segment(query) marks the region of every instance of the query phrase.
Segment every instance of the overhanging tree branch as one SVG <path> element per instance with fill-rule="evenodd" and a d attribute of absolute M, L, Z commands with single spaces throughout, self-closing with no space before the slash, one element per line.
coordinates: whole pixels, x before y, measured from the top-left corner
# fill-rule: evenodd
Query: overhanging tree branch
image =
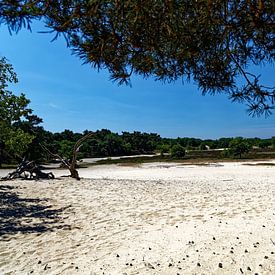
<path fill-rule="evenodd" d="M 268 114 L 273 107 L 274 97 L 274 92 L 259 83 L 258 77 L 250 75 L 242 69 L 249 64 L 264 64 L 268 62 L 274 63 L 275 58 L 274 9 L 274 0 L 258 1 L 209 0 L 195 1 L 122 1 L 112 0 L 108 1 L 98 0 L 89 1 L 81 0 L 16 1 L 2 0 L 0 4 L 0 24 L 6 24 L 12 31 L 18 31 L 26 22 L 28 27 L 33 19 L 42 19 L 49 31 L 56 32 L 55 40 L 60 33 L 65 37 L 67 44 L 80 59 L 98 69 L 104 68 L 109 70 L 111 79 L 116 81 L 120 84 L 129 84 L 130 78 L 133 72 L 144 77 L 153 76 L 156 80 L 167 81 L 173 81 L 191 76 L 203 92 L 215 93 L 220 92 L 234 95 L 239 95 L 243 103 L 253 107 L 257 114 Z M 243 88 L 236 84 L 240 74 L 244 77 L 248 84 Z M 228 48 L 234 55 L 228 63 Z"/>

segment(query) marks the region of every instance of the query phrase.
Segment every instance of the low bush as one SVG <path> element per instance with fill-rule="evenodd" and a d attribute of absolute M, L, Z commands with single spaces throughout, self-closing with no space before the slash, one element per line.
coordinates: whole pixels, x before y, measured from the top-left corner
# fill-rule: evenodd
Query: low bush
<path fill-rule="evenodd" d="M 173 145 L 171 149 L 171 157 L 174 158 L 183 158 L 185 155 L 185 148 L 179 144 L 175 144 L 177 145 Z"/>

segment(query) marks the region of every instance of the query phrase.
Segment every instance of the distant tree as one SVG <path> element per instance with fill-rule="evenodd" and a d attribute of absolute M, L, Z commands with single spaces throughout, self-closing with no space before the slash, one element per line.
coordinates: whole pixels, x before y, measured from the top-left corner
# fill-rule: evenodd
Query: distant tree
<path fill-rule="evenodd" d="M 106 150 L 107 156 L 115 156 L 124 155 L 125 153 L 124 143 L 122 138 L 117 134 L 112 133 L 107 135 L 106 135 L 104 139 L 104 150 Z"/>
<path fill-rule="evenodd" d="M 82 137 L 82 134 L 78 133 L 74 133 L 73 131 L 66 129 L 65 130 L 59 133 L 55 133 L 54 135 L 54 139 L 58 141 L 66 140 L 68 141 L 75 142 Z"/>
<path fill-rule="evenodd" d="M 258 145 L 259 147 L 265 149 L 263 148 L 267 148 L 271 146 L 272 146 L 272 140 L 270 139 L 263 139 L 259 141 Z"/>
<path fill-rule="evenodd" d="M 152 75 L 156 80 L 171 81 L 183 78 L 194 80 L 203 93 L 225 93 L 231 100 L 247 104 L 251 115 L 270 114 L 275 101 L 275 91 L 273 86 L 269 88 L 261 84 L 258 76 L 246 71 L 248 64 L 263 65 L 267 63 L 274 63 L 275 52 L 274 47 L 274 0 L 241 0 L 237 1 L 229 0 L 201 0 L 181 1 L 177 0 L 167 1 L 144 0 L 138 1 L 69 0 L 45 1 L 21 0 L 14 1 L 3 0 L 0 3 L 0 24 L 6 24 L 11 32 L 17 32 L 23 27 L 30 29 L 31 20 L 43 20 L 49 31 L 56 34 L 54 39 L 60 35 L 64 35 L 68 45 L 85 63 L 90 63 L 97 68 L 107 68 L 110 72 L 111 78 L 121 83 L 129 83 L 131 75 L 135 73 L 146 78 Z M 241 76 L 244 80 L 244 86 L 237 86 L 237 81 Z"/>
<path fill-rule="evenodd" d="M 72 156 L 73 149 L 74 145 L 74 142 L 64 139 L 65 140 L 61 140 L 58 144 L 59 145 L 58 154 L 62 156 L 62 157 L 66 159 L 70 159 Z"/>
<path fill-rule="evenodd" d="M 170 146 L 167 144 L 163 144 L 159 146 L 159 149 L 161 156 L 164 156 L 165 153 L 169 153 L 170 149 Z"/>
<path fill-rule="evenodd" d="M 242 158 L 243 154 L 248 153 L 250 151 L 251 147 L 247 141 L 240 137 L 237 137 L 232 140 L 229 145 L 229 153 L 234 156 L 239 156 L 237 157 Z"/>
<path fill-rule="evenodd" d="M 126 144 L 128 143 L 131 144 L 132 153 L 139 154 L 146 153 L 150 153 L 154 151 L 161 140 L 160 136 L 157 134 L 152 133 L 148 134 L 149 133 L 143 133 L 136 131 L 132 132 L 134 133 L 124 132 L 122 133 L 122 137 Z"/>
<path fill-rule="evenodd" d="M 199 150 L 204 151 L 202 150 L 207 150 L 207 147 L 205 143 L 204 142 L 200 144 L 199 149 Z"/>
<path fill-rule="evenodd" d="M 187 145 L 185 146 L 193 149 L 194 149 L 200 145 L 202 141 L 201 139 L 193 138 L 188 138 Z"/>
<path fill-rule="evenodd" d="M 127 142 L 124 142 L 124 145 L 125 155 L 131 155 L 132 151 L 132 147 L 131 143 Z"/>
<path fill-rule="evenodd" d="M 175 144 L 177 145 L 173 145 L 173 147 L 171 149 L 171 157 L 174 158 L 183 158 L 185 155 L 185 148 L 179 144 Z"/>
<path fill-rule="evenodd" d="M 232 138 L 221 138 L 217 140 L 217 148 L 228 148 L 230 143 L 232 140 Z"/>
<path fill-rule="evenodd" d="M 179 137 L 178 138 L 172 141 L 170 139 L 170 145 L 171 147 L 176 144 L 180 144 L 181 146 L 186 147 L 190 144 L 189 143 L 190 138 L 184 137 L 183 138 Z"/>
<path fill-rule="evenodd" d="M 39 163 L 51 160 L 50 159 L 47 153 L 42 150 L 40 145 L 41 143 L 46 144 L 48 145 L 49 149 L 54 151 L 58 150 L 58 142 L 56 142 L 53 138 L 54 134 L 49 131 L 44 130 L 44 128 L 40 126 L 35 126 L 30 130 L 35 136 L 31 144 L 28 148 L 26 155 L 28 159 L 33 160 L 38 163 Z"/>

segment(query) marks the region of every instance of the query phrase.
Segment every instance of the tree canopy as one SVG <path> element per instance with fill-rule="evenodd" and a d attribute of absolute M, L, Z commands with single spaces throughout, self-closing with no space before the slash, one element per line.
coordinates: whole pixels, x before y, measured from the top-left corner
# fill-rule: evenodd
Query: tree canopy
<path fill-rule="evenodd" d="M 248 153 L 251 148 L 251 145 L 245 140 L 241 137 L 237 137 L 230 142 L 229 147 L 229 153 L 230 153 L 234 156 L 239 156 L 239 158 L 242 158 L 242 155 L 246 153 Z"/>
<path fill-rule="evenodd" d="M 89 63 L 98 69 L 107 68 L 111 75 L 111 79 L 116 80 L 120 83 L 129 83 L 132 74 L 138 74 L 144 77 L 153 76 L 158 80 L 171 81 L 179 79 L 188 80 L 193 79 L 203 93 L 226 93 L 231 100 L 247 104 L 251 115 L 270 114 L 274 106 L 275 94 L 274 87 L 267 87 L 262 84 L 258 76 L 246 71 L 248 66 L 270 63 L 274 63 L 275 51 L 274 21 L 275 23 L 274 0 L 240 0 L 236 1 L 228 0 L 168 0 L 164 1 L 146 0 L 125 1 L 111 0 L 48 0 L 44 1 L 22 0 L 13 1 L 3 0 L 0 4 L 0 24 L 6 24 L 10 31 L 19 31 L 23 26 L 30 29 L 32 20 L 42 19 L 49 31 L 55 33 L 55 39 L 61 34 L 65 37 L 74 54 L 78 55 L 85 63 Z M 246 84 L 238 85 L 241 76 Z"/>
<path fill-rule="evenodd" d="M 17 76 L 13 69 L 12 65 L 7 62 L 6 58 L 0 58 L 0 165 L 3 160 L 11 158 L 21 158 L 26 152 L 29 146 L 35 138 L 35 133 L 31 129 L 36 125 L 43 121 L 35 115 L 32 114 L 32 110 L 28 107 L 30 100 L 26 98 L 24 94 L 20 94 L 19 96 L 14 95 L 8 88 L 9 83 L 18 83 Z"/>

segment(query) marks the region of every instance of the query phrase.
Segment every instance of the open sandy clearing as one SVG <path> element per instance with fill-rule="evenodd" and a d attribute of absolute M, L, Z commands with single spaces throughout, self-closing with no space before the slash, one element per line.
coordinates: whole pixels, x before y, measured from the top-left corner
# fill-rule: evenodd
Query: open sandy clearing
<path fill-rule="evenodd" d="M 109 166 L 95 167 L 81 170 L 80 175 L 86 178 L 79 182 L 66 178 L 49 181 L 28 182 L 24 181 L 0 182 L 0 235 L 0 274 L 257 274 L 275 274 L 275 168 L 271 166 L 245 166 L 238 163 L 223 163 L 222 165 L 196 166 L 184 166 L 172 164 L 149 164 L 138 167 L 125 167 Z"/>

